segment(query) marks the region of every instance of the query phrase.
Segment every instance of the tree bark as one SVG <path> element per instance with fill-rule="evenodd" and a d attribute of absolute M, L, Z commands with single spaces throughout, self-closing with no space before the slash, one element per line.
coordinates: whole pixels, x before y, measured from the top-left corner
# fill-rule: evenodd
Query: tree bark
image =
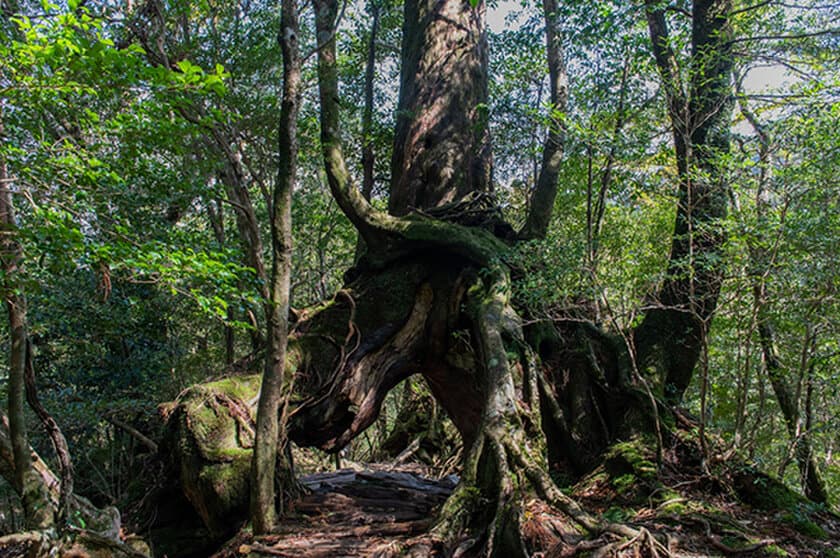
<path fill-rule="evenodd" d="M 371 0 L 368 4 L 371 18 L 371 24 L 365 69 L 364 92 L 364 107 L 362 117 L 362 156 L 361 160 L 363 174 L 361 192 L 364 198 L 370 203 L 375 181 L 375 158 L 373 134 L 374 88 L 376 62 L 376 43 L 379 29 L 380 15 L 381 8 L 378 0 Z M 361 235 L 357 238 L 356 253 L 356 260 L 362 255 L 365 247 Z"/>
<path fill-rule="evenodd" d="M 423 373 L 435 396 L 453 420 L 468 448 L 461 484 L 443 510 L 437 527 L 431 532 L 431 544 L 451 548 L 471 537 L 474 550 L 497 556 L 522 556 L 521 537 L 522 503 L 533 493 L 571 516 L 588 530 L 613 529 L 590 516 L 556 489 L 545 471 L 545 437 L 541 429 L 542 395 L 539 362 L 524 340 L 519 319 L 510 305 L 510 276 L 504 265 L 479 269 L 457 255 L 417 250 L 411 258 L 396 261 L 386 268 L 356 269 L 354 280 L 343 288 L 329 305 L 298 323 L 294 335 L 299 363 L 296 396 L 301 399 L 290 425 L 291 438 L 300 445 L 315 446 L 336 453 L 374 422 L 387 392 L 410 374 Z"/>
<path fill-rule="evenodd" d="M 251 499 L 253 528 L 255 533 L 262 534 L 272 529 L 276 521 L 275 498 L 279 496 L 281 514 L 285 507 L 286 493 L 294 488 L 294 475 L 290 458 L 286 428 L 288 417 L 288 399 L 293 383 L 293 374 L 286 375 L 286 356 L 288 324 L 292 246 L 291 225 L 292 193 L 296 178 L 298 149 L 297 132 L 297 117 L 300 105 L 301 87 L 300 59 L 298 49 L 298 27 L 297 0 L 283 0 L 280 38 L 283 55 L 283 94 L 280 118 L 279 164 L 277 181 L 273 194 L 271 229 L 272 253 L 272 270 L 270 278 L 269 297 L 265 302 L 268 342 L 265 365 L 258 407 L 252 473 Z M 281 486 L 275 486 L 275 477 L 280 479 Z"/>
<path fill-rule="evenodd" d="M 444 246 L 474 263 L 485 264 L 496 261 L 508 249 L 507 245 L 484 229 L 443 222 L 423 214 L 413 214 L 408 218 L 400 218 L 375 210 L 356 188 L 347 167 L 343 152 L 340 128 L 338 73 L 336 61 L 336 45 L 334 29 L 338 8 L 336 0 L 315 0 L 315 19 L 318 41 L 318 75 L 320 104 L 321 146 L 329 188 L 339 207 L 358 231 L 368 247 L 367 264 L 385 265 L 389 259 L 400 257 L 399 250 L 392 249 L 399 244 L 402 250 L 411 244 Z"/>
<path fill-rule="evenodd" d="M 376 43 L 378 34 L 381 8 L 378 0 L 369 1 L 370 9 L 371 24 L 365 72 L 364 93 L 364 108 L 362 118 L 362 166 L 363 170 L 362 195 L 370 202 L 374 185 L 375 160 L 373 134 L 374 83 L 376 64 Z"/>
<path fill-rule="evenodd" d="M 492 191 L 490 139 L 488 125 L 488 48 L 484 24 L 485 4 L 480 0 L 475 6 L 463 0 L 407 0 L 405 4 L 403 35 L 401 80 L 391 169 L 392 173 L 389 211 L 394 215 L 404 215 L 414 208 L 430 208 L 457 201 L 469 194 Z"/>
<path fill-rule="evenodd" d="M 431 538 L 446 547 L 474 534 L 473 550 L 499 556 L 524 556 L 520 527 L 524 497 L 534 491 L 590 530 L 604 527 L 554 488 L 546 472 L 543 454 L 546 444 L 539 417 L 542 393 L 536 356 L 526 345 L 518 316 L 512 307 L 509 270 L 503 262 L 507 247 L 488 230 L 430 218 L 431 214 L 450 218 L 448 212 L 470 204 L 447 203 L 443 200 L 458 199 L 456 183 L 441 177 L 449 193 L 439 199 L 422 195 L 410 202 L 392 200 L 392 212 L 403 213 L 421 203 L 418 212 L 406 217 L 394 217 L 375 212 L 354 187 L 343 158 L 339 133 L 338 92 L 333 27 L 338 5 L 332 0 L 316 1 L 316 22 L 319 40 L 319 72 L 322 147 L 330 188 L 342 209 L 367 240 L 370 252 L 347 274 L 349 281 L 328 306 L 297 324 L 294 337 L 300 352 L 297 396 L 301 398 L 289 430 L 295 442 L 337 452 L 374 421 L 387 391 L 407 376 L 422 371 L 439 403 L 448 411 L 468 449 L 461 485 L 444 509 Z M 432 50 L 445 59 L 453 50 L 440 51 L 441 25 L 433 14 L 426 14 L 427 33 L 409 28 L 408 43 L 431 37 L 433 42 L 404 46 L 404 52 Z M 403 85 L 413 91 L 419 81 L 411 75 L 423 62 L 409 60 L 403 68 Z M 443 3 L 436 8 L 448 14 L 468 8 Z M 483 36 L 483 20 L 472 21 L 474 35 Z M 423 12 L 416 4 L 407 7 L 408 20 Z M 461 88 L 456 80 L 445 79 L 435 86 Z M 399 180 L 395 178 L 394 188 L 409 188 Z M 422 161 L 428 151 L 418 150 L 417 157 Z M 442 98 L 458 93 L 442 91 Z M 401 92 L 402 100 L 414 93 Z"/>
<path fill-rule="evenodd" d="M 731 0 L 695 0 L 692 18 L 692 44 L 689 91 L 683 96 L 680 85 L 682 81 L 675 54 L 671 51 L 663 11 L 651 2 L 647 3 L 648 23 L 654 54 L 663 82 L 673 128 L 678 174 L 678 205 L 666 278 L 640 326 L 634 332 L 636 364 L 641 372 L 651 375 L 659 394 L 672 403 L 680 402 L 690 382 L 708 332 L 719 294 L 723 271 L 722 250 L 724 239 L 722 220 L 727 215 L 728 191 L 724 176 L 723 159 L 729 150 L 732 109 L 732 32 L 728 17 L 731 10 Z"/>
<path fill-rule="evenodd" d="M 43 406 L 39 399 L 35 379 L 35 372 L 32 360 L 32 343 L 27 339 L 26 345 L 25 368 L 24 378 L 26 397 L 28 404 L 38 417 L 52 443 L 59 466 L 60 484 L 60 495 L 58 509 L 58 520 L 62 522 L 69 518 L 71 502 L 73 497 L 74 477 L 74 470 L 67 441 L 56 421 Z"/>

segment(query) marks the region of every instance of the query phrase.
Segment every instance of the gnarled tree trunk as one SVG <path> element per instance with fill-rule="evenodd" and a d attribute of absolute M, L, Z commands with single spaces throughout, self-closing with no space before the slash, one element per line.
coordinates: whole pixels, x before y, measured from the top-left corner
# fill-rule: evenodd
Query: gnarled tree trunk
<path fill-rule="evenodd" d="M 458 0 L 407 3 L 402 84 L 390 208 L 397 218 L 374 211 L 352 185 L 341 151 L 334 41 L 330 37 L 338 7 L 333 0 L 316 1 L 316 22 L 321 45 L 319 56 L 322 144 L 330 187 L 340 206 L 366 239 L 368 253 L 348 275 L 348 283 L 327 307 L 300 321 L 294 334 L 302 355 L 296 386 L 303 397 L 293 416 L 290 433 L 294 442 L 336 452 L 372 423 L 388 390 L 410 374 L 421 373 L 463 437 L 467 449 L 461 482 L 442 512 L 428 544 L 453 550 L 455 544 L 471 541 L 461 548 L 499 556 L 527 556 L 520 530 L 525 496 L 535 494 L 566 512 L 588 530 L 605 528 L 555 488 L 547 473 L 541 399 L 554 397 L 534 352 L 527 343 L 511 299 L 511 271 L 503 261 L 508 248 L 496 235 L 508 237 L 489 191 L 489 152 L 482 112 L 486 88 L 486 54 L 482 2 L 475 7 Z"/>
<path fill-rule="evenodd" d="M 30 451 L 24 412 L 25 390 L 25 375 L 28 341 L 26 317 L 26 299 L 19 285 L 22 260 L 22 249 L 19 243 L 11 187 L 11 179 L 8 175 L 5 159 L 0 158 L 0 242 L 0 257 L 3 275 L 2 294 L 8 313 L 9 336 L 10 340 L 9 362 L 8 398 L 10 449 L 13 457 L 14 487 L 21 496 L 27 523 L 34 528 L 48 528 L 53 526 L 55 511 L 47 496 L 47 488 L 33 467 Z M 3 115 L 0 111 L 0 142 L 4 139 Z"/>

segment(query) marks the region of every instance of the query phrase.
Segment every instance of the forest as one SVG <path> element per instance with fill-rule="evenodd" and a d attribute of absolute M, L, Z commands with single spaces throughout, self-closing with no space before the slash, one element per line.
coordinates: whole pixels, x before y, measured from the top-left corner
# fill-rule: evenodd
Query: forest
<path fill-rule="evenodd" d="M 0 0 L 0 284 L 8 326 L 0 329 L 0 556 L 85 558 L 374 557 L 757 556 L 840 557 L 840 3 L 833 0 L 310 0 Z"/>

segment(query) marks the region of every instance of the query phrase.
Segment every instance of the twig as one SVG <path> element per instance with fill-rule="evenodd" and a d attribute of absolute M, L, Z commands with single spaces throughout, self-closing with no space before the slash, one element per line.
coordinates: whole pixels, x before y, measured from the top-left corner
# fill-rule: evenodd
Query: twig
<path fill-rule="evenodd" d="M 158 453 L 158 444 L 152 440 L 130 425 L 115 417 L 105 415 L 105 420 L 111 424 L 125 431 L 140 442 L 154 453 Z"/>
<path fill-rule="evenodd" d="M 398 465 L 402 463 L 412 456 L 420 447 L 420 442 L 423 437 L 423 433 L 413 439 L 411 443 L 394 459 L 393 465 Z"/>

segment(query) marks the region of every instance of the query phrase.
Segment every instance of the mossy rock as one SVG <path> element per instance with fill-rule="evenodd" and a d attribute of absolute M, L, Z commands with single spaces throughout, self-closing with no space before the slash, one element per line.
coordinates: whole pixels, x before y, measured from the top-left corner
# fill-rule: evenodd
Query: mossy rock
<path fill-rule="evenodd" d="M 779 480 L 758 470 L 751 467 L 742 467 L 733 473 L 733 486 L 740 499 L 754 508 L 769 511 L 796 511 L 799 507 L 807 504 L 807 500 L 792 490 Z"/>
<path fill-rule="evenodd" d="M 179 474 L 182 490 L 212 535 L 221 537 L 229 533 L 247 513 L 249 494 L 249 475 L 254 436 L 256 405 L 261 379 L 259 374 L 244 376 L 236 376 L 194 386 L 182 392 L 175 402 L 161 406 L 161 411 L 167 420 L 167 448 L 172 462 Z"/>
<path fill-rule="evenodd" d="M 128 535 L 125 541 L 113 540 L 89 531 L 81 531 L 61 545 L 61 547 L 54 549 L 48 554 L 51 556 L 56 555 L 68 558 L 72 557 L 103 558 L 134 558 L 141 556 L 152 557 L 154 554 L 148 542 L 136 535 Z"/>
<path fill-rule="evenodd" d="M 813 539 L 823 540 L 828 537 L 826 530 L 813 520 L 808 505 L 800 506 L 784 515 L 783 519 L 792 525 L 799 532 Z"/>
<path fill-rule="evenodd" d="M 784 512 L 781 518 L 801 533 L 814 539 L 825 539 L 827 535 L 826 531 L 815 520 L 815 513 L 820 507 L 794 491 L 778 479 L 750 467 L 745 467 L 740 469 L 733 474 L 733 485 L 739 497 L 745 502 L 758 509 L 769 511 Z"/>

